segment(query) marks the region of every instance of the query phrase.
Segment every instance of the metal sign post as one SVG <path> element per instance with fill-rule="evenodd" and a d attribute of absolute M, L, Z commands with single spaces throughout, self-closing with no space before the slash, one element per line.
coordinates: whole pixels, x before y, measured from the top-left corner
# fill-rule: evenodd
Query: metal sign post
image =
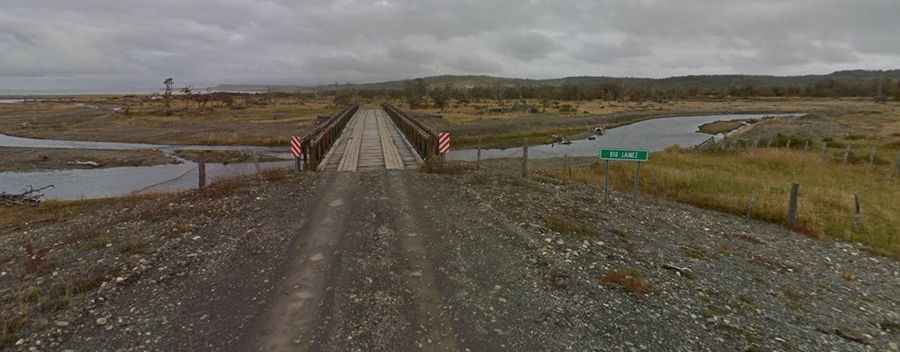
<path fill-rule="evenodd" d="M 604 175 L 603 186 L 605 199 L 608 200 L 609 186 L 609 161 L 627 161 L 636 162 L 636 166 L 634 180 L 634 192 L 639 194 L 640 180 L 640 168 L 641 162 L 645 162 L 649 160 L 649 150 L 640 149 L 601 148 L 598 153 L 599 158 L 604 161 Z"/>

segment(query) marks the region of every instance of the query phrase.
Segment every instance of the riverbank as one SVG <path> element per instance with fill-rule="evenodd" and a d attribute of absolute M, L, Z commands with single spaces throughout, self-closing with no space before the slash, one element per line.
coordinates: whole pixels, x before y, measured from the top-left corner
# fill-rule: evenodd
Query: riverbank
<path fill-rule="evenodd" d="M 720 114 L 759 114 L 831 112 L 840 114 L 870 110 L 877 105 L 868 99 L 834 98 L 811 99 L 789 98 L 764 98 L 754 99 L 692 100 L 660 103 L 656 102 L 618 102 L 600 101 L 572 103 L 578 105 L 577 113 L 563 113 L 553 109 L 531 113 L 527 112 L 483 113 L 488 103 L 474 104 L 451 108 L 444 112 L 433 109 L 411 110 L 423 122 L 434 131 L 451 131 L 454 149 L 475 147 L 480 144 L 483 148 L 498 148 L 519 147 L 526 142 L 531 145 L 550 143 L 553 135 L 566 136 L 573 140 L 592 134 L 594 127 L 615 128 L 656 118 L 678 116 L 704 116 Z"/>
<path fill-rule="evenodd" d="M 119 167 L 132 167 L 149 166 L 178 163 L 176 159 L 166 155 L 158 150 L 92 150 L 58 149 L 10 148 L 0 146 L 0 172 L 28 172 L 52 170 L 83 169 L 93 169 Z"/>
<path fill-rule="evenodd" d="M 257 153 L 246 152 L 237 150 L 176 150 L 175 155 L 181 158 L 197 162 L 229 164 L 236 163 L 259 162 L 271 162 L 284 161 L 285 159 L 264 155 Z"/>
<path fill-rule="evenodd" d="M 756 121 L 752 120 L 733 120 L 731 121 L 717 121 L 700 125 L 698 131 L 701 133 L 712 135 L 727 134 L 738 129 Z"/>
<path fill-rule="evenodd" d="M 900 209 L 896 200 L 899 196 L 897 184 L 900 177 L 900 104 L 872 104 L 868 110 L 845 113 L 835 112 L 817 113 L 799 117 L 765 119 L 730 135 L 726 140 L 698 151 L 687 151 L 674 148 L 653 155 L 641 168 L 642 193 L 652 196 L 737 214 L 746 214 L 749 208 L 754 218 L 784 224 L 786 220 L 788 189 L 793 182 L 800 185 L 799 221 L 795 229 L 811 236 L 865 243 L 875 252 L 900 258 Z M 598 185 L 602 173 L 597 164 L 576 168 L 572 173 L 559 169 L 549 171 L 555 176 Z M 610 170 L 612 187 L 625 191 L 633 188 L 633 166 L 626 163 L 613 163 Z M 855 199 L 859 200 L 860 213 L 856 213 Z"/>

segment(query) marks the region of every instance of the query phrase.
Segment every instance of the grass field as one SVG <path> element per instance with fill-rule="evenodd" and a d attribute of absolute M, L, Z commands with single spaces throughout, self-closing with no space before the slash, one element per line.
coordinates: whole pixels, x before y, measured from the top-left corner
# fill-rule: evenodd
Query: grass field
<path fill-rule="evenodd" d="M 800 184 L 799 217 L 795 230 L 816 237 L 862 242 L 878 253 L 900 258 L 900 189 L 900 178 L 891 164 L 871 166 L 864 162 L 846 165 L 839 161 L 823 160 L 820 153 L 774 148 L 767 148 L 735 152 L 686 152 L 673 148 L 664 152 L 656 153 L 641 168 L 642 194 L 742 215 L 746 214 L 749 202 L 753 197 L 752 218 L 777 223 L 785 223 L 791 183 Z M 542 172 L 559 178 L 599 185 L 602 175 L 602 169 L 598 163 L 588 167 L 575 168 L 571 174 L 561 169 L 543 170 Z M 623 191 L 633 191 L 634 164 L 629 163 L 611 163 L 610 182 L 613 188 Z M 854 194 L 859 196 L 861 208 L 858 226 L 854 225 Z"/>
<path fill-rule="evenodd" d="M 86 97 L 56 98 L 45 101 L 0 105 L 0 133 L 26 137 L 78 140 L 130 142 L 164 144 L 253 145 L 282 146 L 286 144 L 292 134 L 300 134 L 314 122 L 317 116 L 334 114 L 339 108 L 333 105 L 331 99 L 316 99 L 288 96 L 269 98 L 246 96 L 231 99 L 227 105 L 221 102 L 201 103 L 184 99 L 172 99 L 171 114 L 167 114 L 162 100 L 151 100 L 143 96 L 101 97 Z"/>

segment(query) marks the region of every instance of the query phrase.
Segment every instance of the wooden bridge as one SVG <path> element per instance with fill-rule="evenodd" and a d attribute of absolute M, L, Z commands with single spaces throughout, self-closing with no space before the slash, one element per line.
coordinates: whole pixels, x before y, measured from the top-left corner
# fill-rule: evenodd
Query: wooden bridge
<path fill-rule="evenodd" d="M 357 111 L 348 123 L 340 137 L 319 166 L 319 171 L 364 171 L 390 169 L 415 169 L 422 160 L 384 110 L 380 109 L 371 109 Z"/>
<path fill-rule="evenodd" d="M 362 109 L 357 105 L 350 106 L 319 125 L 302 137 L 303 164 L 305 170 L 327 171 L 356 171 L 412 169 L 437 154 L 438 146 L 438 136 L 418 121 L 391 105 L 385 104 L 382 109 Z"/>

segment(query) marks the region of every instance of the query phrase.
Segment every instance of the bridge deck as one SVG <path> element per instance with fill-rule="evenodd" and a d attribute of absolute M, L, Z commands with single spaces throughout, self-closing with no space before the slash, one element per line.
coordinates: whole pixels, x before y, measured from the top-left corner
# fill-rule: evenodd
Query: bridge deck
<path fill-rule="evenodd" d="M 364 171 L 390 169 L 409 169 L 417 167 L 419 160 L 400 131 L 383 110 L 361 110 L 356 113 L 348 124 L 340 139 L 334 146 L 319 168 L 325 171 Z"/>

